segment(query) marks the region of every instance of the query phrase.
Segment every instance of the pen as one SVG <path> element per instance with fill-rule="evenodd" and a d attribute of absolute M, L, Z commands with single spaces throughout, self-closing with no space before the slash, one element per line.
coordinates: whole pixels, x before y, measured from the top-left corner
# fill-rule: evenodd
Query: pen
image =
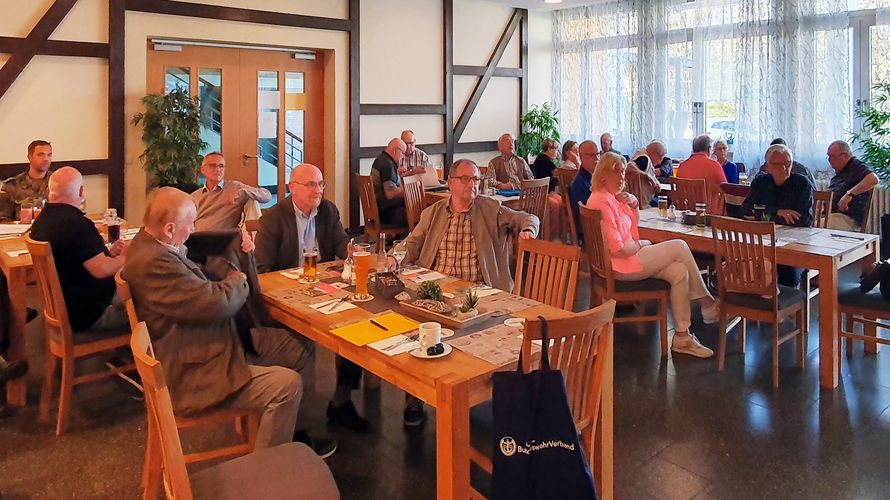
<path fill-rule="evenodd" d="M 385 331 L 389 331 L 389 329 L 383 325 L 376 321 L 373 318 L 369 320 L 371 324 L 380 328 Z"/>

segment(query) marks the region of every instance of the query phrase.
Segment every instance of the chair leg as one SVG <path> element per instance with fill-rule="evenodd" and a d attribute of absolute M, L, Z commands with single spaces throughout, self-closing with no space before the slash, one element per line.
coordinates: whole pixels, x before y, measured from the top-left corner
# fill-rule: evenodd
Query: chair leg
<path fill-rule="evenodd" d="M 802 323 L 807 318 L 802 310 L 797 312 L 797 317 L 798 323 L 801 327 L 798 333 L 797 345 L 798 353 L 798 365 L 801 370 L 805 370 L 805 363 L 807 339 L 807 332 Z"/>
<path fill-rule="evenodd" d="M 869 354 L 878 354 L 878 343 L 873 341 L 866 340 L 864 343 L 864 353 Z M 877 338 L 877 327 L 873 324 L 863 323 L 863 333 L 868 336 L 873 338 Z M 878 319 L 875 316 L 863 317 L 868 320 L 875 321 Z"/>
<path fill-rule="evenodd" d="M 73 395 L 74 363 L 74 359 L 68 359 L 62 358 L 62 374 L 60 386 L 59 408 L 58 413 L 56 431 L 56 435 L 59 436 L 66 432 L 69 423 L 71 406 L 71 400 Z"/>
<path fill-rule="evenodd" d="M 39 406 L 39 417 L 42 422 L 47 422 L 49 419 L 50 405 L 54 388 L 55 374 L 58 358 L 51 353 L 47 351 L 44 366 L 44 377 Z"/>
<path fill-rule="evenodd" d="M 726 316 L 723 312 L 721 312 L 719 321 L 718 342 L 718 371 L 723 371 L 725 368 L 725 356 L 727 339 Z"/>
<path fill-rule="evenodd" d="M 772 382 L 773 388 L 779 388 L 779 341 L 778 343 L 779 335 L 779 322 L 777 320 L 772 323 L 772 333 L 773 337 L 772 342 Z"/>
<path fill-rule="evenodd" d="M 845 331 L 852 333 L 854 333 L 856 323 L 854 315 L 850 314 L 845 314 L 845 320 L 846 326 Z M 846 354 L 848 358 L 852 358 L 855 345 L 853 338 L 846 338 Z"/>
<path fill-rule="evenodd" d="M 661 350 L 662 359 L 667 359 L 669 350 L 668 343 L 668 300 L 664 298 L 659 301 L 659 314 Z"/>
<path fill-rule="evenodd" d="M 741 320 L 741 324 L 738 341 L 738 345 L 739 353 L 744 355 L 746 351 L 745 350 L 746 339 L 747 329 L 747 319 L 743 317 Z"/>
<path fill-rule="evenodd" d="M 146 447 L 144 461 L 142 481 L 143 495 L 143 500 L 156 500 L 160 491 L 161 479 L 162 471 L 160 450 L 157 449 L 157 443 L 150 422 L 147 431 Z"/>

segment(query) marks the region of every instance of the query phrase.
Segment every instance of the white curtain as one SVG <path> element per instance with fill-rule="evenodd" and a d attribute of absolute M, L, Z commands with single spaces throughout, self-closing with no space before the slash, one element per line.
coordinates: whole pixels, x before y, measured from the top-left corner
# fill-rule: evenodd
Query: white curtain
<path fill-rule="evenodd" d="M 694 132 L 692 102 L 705 102 L 704 132 L 730 139 L 735 160 L 754 167 L 761 165 L 763 152 L 773 138 L 782 137 L 790 144 L 796 159 L 814 170 L 828 168 L 825 153 L 830 141 L 847 138 L 852 127 L 852 63 L 849 0 L 621 0 L 554 12 L 554 99 L 561 113 L 561 136 L 575 140 L 597 138 L 603 131 L 612 133 L 616 147 L 628 153 L 656 138 L 665 141 L 671 158 L 687 158 Z"/>

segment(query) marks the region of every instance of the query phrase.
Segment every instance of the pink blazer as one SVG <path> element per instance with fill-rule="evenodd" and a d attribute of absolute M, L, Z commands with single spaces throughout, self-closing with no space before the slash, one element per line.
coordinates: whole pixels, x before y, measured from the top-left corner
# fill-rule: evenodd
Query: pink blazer
<path fill-rule="evenodd" d="M 638 221 L 638 215 L 637 211 L 618 201 L 615 196 L 607 192 L 594 190 L 591 194 L 586 204 L 588 208 L 598 210 L 602 213 L 602 227 L 608 249 L 612 255 L 611 260 L 613 270 L 618 273 L 627 274 L 642 271 L 642 265 L 637 255 L 623 256 L 618 254 L 628 240 L 639 240 Z"/>

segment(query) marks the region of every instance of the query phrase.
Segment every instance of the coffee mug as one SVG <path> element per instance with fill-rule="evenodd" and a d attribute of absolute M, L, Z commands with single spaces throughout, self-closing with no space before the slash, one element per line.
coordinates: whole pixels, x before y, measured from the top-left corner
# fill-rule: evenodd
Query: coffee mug
<path fill-rule="evenodd" d="M 441 324 L 434 322 L 427 322 L 419 324 L 419 341 L 421 350 L 426 351 L 426 349 L 441 343 Z"/>

